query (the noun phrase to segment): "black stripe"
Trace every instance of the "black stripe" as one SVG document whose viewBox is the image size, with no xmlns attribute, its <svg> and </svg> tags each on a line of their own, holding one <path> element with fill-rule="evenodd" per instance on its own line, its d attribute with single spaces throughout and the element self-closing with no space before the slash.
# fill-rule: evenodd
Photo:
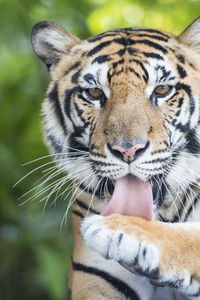
<svg viewBox="0 0 200 300">
<path fill-rule="evenodd" d="M 110 61 L 111 59 L 112 58 L 108 56 L 110 55 L 101 55 L 97 57 L 92 61 L 92 65 L 93 64 L 96 62 L 100 64 L 106 62 L 106 61 Z"/>
<path fill-rule="evenodd" d="M 162 149 L 156 150 L 152 152 L 151 151 L 151 155 L 153 155 L 159 153 L 164 153 L 168 152 L 168 149 L 164 148 L 166 149 Z M 165 144 L 165 141 L 164 142 Z M 166 141 L 166 143 L 167 143 L 167 142 Z M 167 147 L 168 147 L 168 146 L 167 145 Z"/>
<path fill-rule="evenodd" d="M 121 57 L 125 54 L 126 50 L 125 48 L 121 49 L 117 52 L 113 54 L 115 54 L 119 55 Z"/>
<path fill-rule="evenodd" d="M 193 130 L 192 130 L 188 132 L 186 138 L 187 143 L 186 144 L 185 148 L 191 153 L 197 154 L 200 153 L 200 144 L 196 135 L 196 132 Z"/>
<path fill-rule="evenodd" d="M 179 54 L 181 55 L 178 55 L 176 56 L 179 61 L 180 62 L 184 64 L 185 63 L 185 59 L 183 55 Z"/>
<path fill-rule="evenodd" d="M 104 48 L 109 45 L 114 41 L 111 40 L 109 41 L 103 42 L 98 45 L 89 51 L 87 54 L 88 57 L 93 55 L 97 53 Z"/>
<path fill-rule="evenodd" d="M 149 58 L 154 58 L 160 60 L 164 60 L 164 58 L 160 55 L 156 53 L 152 52 L 142 52 L 143 55 Z"/>
<path fill-rule="evenodd" d="M 195 107 L 195 102 L 191 91 L 191 87 L 190 86 L 180 82 L 178 82 L 176 86 L 176 89 L 177 91 L 182 89 L 186 91 L 185 92 L 188 94 L 190 101 L 190 114 L 192 115 L 194 111 Z"/>
<path fill-rule="evenodd" d="M 106 158 L 106 155 L 104 154 L 99 153 L 95 152 L 94 152 L 91 150 L 97 149 L 98 151 L 98 147 L 96 145 L 92 144 L 90 146 L 90 155 L 94 156 L 95 157 L 99 157 Z"/>
<path fill-rule="evenodd" d="M 80 200 L 78 199 L 76 199 L 75 203 L 82 208 L 86 210 L 95 214 L 99 214 L 99 212 L 97 210 L 93 209 L 92 208 L 88 206 Z"/>
<path fill-rule="evenodd" d="M 124 68 L 123 67 L 118 71 L 114 70 L 112 76 L 115 75 L 119 75 L 124 72 Z"/>
<path fill-rule="evenodd" d="M 148 169 L 148 172 L 154 172 L 155 175 L 155 172 L 160 172 L 156 175 L 161 175 L 163 170 L 163 167 L 159 167 L 157 168 L 152 168 Z M 147 169 L 146 168 L 138 167 L 137 168 L 142 171 L 147 171 Z"/>
<path fill-rule="evenodd" d="M 51 103 L 53 103 L 55 110 L 55 112 L 62 128 L 63 128 L 64 133 L 67 134 L 67 130 L 65 124 L 64 118 L 60 105 L 58 97 L 58 82 L 56 82 L 52 90 L 49 92 L 48 96 L 51 101 Z"/>
<path fill-rule="evenodd" d="M 142 40 L 138 40 L 134 41 L 134 44 L 144 44 L 156 49 L 157 50 L 158 50 L 164 53 L 165 54 L 169 53 L 168 52 L 167 49 L 158 44 L 154 42 L 149 40 L 144 39 Z"/>
<path fill-rule="evenodd" d="M 127 284 L 115 277 L 106 272 L 93 267 L 89 267 L 79 263 L 72 262 L 73 269 L 76 271 L 80 271 L 93 275 L 97 276 L 103 279 L 111 285 L 119 292 L 123 294 L 124 294 L 124 296 L 132 300 L 140 300 L 140 299 L 136 292 L 130 288 Z"/>
<path fill-rule="evenodd" d="M 139 50 L 134 48 L 128 47 L 126 49 L 130 55 L 135 56 L 133 57 L 139 56 L 140 59 L 140 52 L 138 51 Z"/>
<path fill-rule="evenodd" d="M 113 63 L 112 62 L 112 66 L 114 69 L 118 67 L 117 66 L 120 64 L 123 64 L 124 63 L 124 59 L 123 58 L 118 61 Z"/>
<path fill-rule="evenodd" d="M 72 210 L 72 214 L 73 213 L 83 219 L 84 217 L 84 216 L 81 212 L 74 210 Z"/>
<path fill-rule="evenodd" d="M 141 61 L 135 59 L 131 59 L 130 61 L 129 59 L 129 62 L 133 62 L 139 65 L 142 69 L 145 74 L 145 76 L 143 77 L 146 83 L 147 83 L 149 79 L 149 75 L 146 69 Z"/>
<path fill-rule="evenodd" d="M 113 42 L 124 46 L 126 47 L 127 45 L 131 45 L 135 42 L 133 40 L 125 37 L 121 37 L 113 39 Z"/>
<path fill-rule="evenodd" d="M 84 80 L 88 82 L 89 84 L 93 84 L 92 83 L 96 85 L 97 85 L 97 83 L 95 79 L 93 74 L 89 73 L 88 73 L 83 76 Z"/>
<path fill-rule="evenodd" d="M 177 70 L 179 74 L 179 75 L 181 78 L 185 78 L 187 75 L 187 74 L 184 68 L 179 64 L 177 64 Z"/>
<path fill-rule="evenodd" d="M 80 129 L 80 127 L 75 127 L 77 128 L 75 129 L 79 128 L 79 131 L 81 128 L 81 133 L 83 133 L 85 128 L 87 128 L 89 124 L 89 122 L 85 121 L 87 120 L 83 118 L 82 115 L 84 111 L 81 109 L 79 107 L 76 102 L 75 104 L 74 102 L 74 108 L 77 114 L 83 123 L 83 124 Z"/>
<path fill-rule="evenodd" d="M 132 28 L 122 28 L 120 29 L 116 29 L 112 31 L 110 31 L 104 32 L 94 36 L 89 39 L 88 38 L 88 42 L 95 42 L 107 37 L 113 37 L 120 36 L 119 38 L 121 39 L 121 33 L 125 33 L 128 36 L 134 32 L 134 29 Z M 122 39 L 124 39 L 123 37 Z"/>
<path fill-rule="evenodd" d="M 153 163 L 164 162 L 170 159 L 168 158 L 170 157 L 165 157 L 167 158 L 160 158 L 154 159 L 150 161 L 146 161 L 140 162 L 140 165 L 145 164 L 145 165 L 151 163 L 149 164 Z M 159 151 L 162 152 L 166 152 L 166 150 L 162 151 Z M 155 152 L 159 153 L 158 151 Z"/>
<path fill-rule="evenodd" d="M 61 153 L 63 150 L 63 148 L 60 143 L 55 137 L 56 136 L 50 135 L 46 134 L 48 135 L 46 136 L 49 141 L 51 142 L 51 145 L 54 149 L 56 154 L 57 153 Z"/>
<path fill-rule="evenodd" d="M 165 36 L 166 38 L 170 38 L 170 36 L 163 32 L 155 29 L 147 28 L 138 28 L 138 32 L 139 30 L 147 32 L 155 33 Z"/>
<path fill-rule="evenodd" d="M 66 75 L 72 71 L 73 70 L 79 67 L 81 63 L 82 62 L 77 62 L 69 68 L 64 74 L 65 75 Z"/>
<path fill-rule="evenodd" d="M 109 33 L 103 32 L 105 33 L 101 33 L 92 37 L 88 39 L 88 42 L 95 42 L 100 40 L 106 37 L 112 37 L 117 35 L 119 33 L 115 32 L 113 33 Z"/>
<path fill-rule="evenodd" d="M 79 131 L 71 133 L 70 137 L 69 138 L 69 155 L 70 153 L 70 152 L 74 152 L 75 150 L 76 149 L 77 149 L 77 152 L 76 157 L 78 157 L 82 156 L 82 153 L 78 151 L 78 150 L 83 151 L 85 151 L 85 155 L 87 153 L 89 153 L 89 148 L 83 144 L 78 141 L 77 142 L 77 138 L 79 138 L 80 137 L 82 132 L 80 132 L 82 128 L 80 128 Z M 76 129 L 78 130 L 77 127 Z M 84 128 L 83 131 L 84 133 Z M 73 154 L 72 155 L 73 157 Z"/>
<path fill-rule="evenodd" d="M 182 98 L 177 99 L 179 100 L 178 103 L 178 108 L 182 108 L 181 107 L 183 104 L 184 98 L 180 97 Z"/>
<path fill-rule="evenodd" d="M 71 117 L 71 106 L 70 108 L 71 99 L 72 95 L 80 90 L 80 87 L 76 86 L 78 87 L 75 87 L 71 89 L 65 91 L 65 100 L 64 109 L 68 117 L 71 121 L 74 126 L 75 126 L 75 125 Z"/>
<path fill-rule="evenodd" d="M 159 82 L 162 82 L 163 80 L 167 80 L 170 75 L 171 75 L 171 71 L 166 71 L 165 67 L 161 66 L 163 67 L 159 66 L 157 68 L 158 71 L 160 69 L 162 71 L 162 75 L 159 79 Z"/>
<path fill-rule="evenodd" d="M 167 42 L 168 40 L 168 38 L 165 38 L 161 36 L 156 35 L 144 34 L 137 34 L 137 36 L 142 37 L 147 37 L 155 39 L 162 41 L 163 41 Z"/>
<path fill-rule="evenodd" d="M 78 80 L 80 76 L 82 69 L 81 67 L 80 69 L 73 74 L 71 78 L 72 83 L 78 83 Z"/>
<path fill-rule="evenodd" d="M 137 78 L 141 78 L 140 74 L 133 69 L 134 68 L 129 67 L 129 71 L 135 74 Z"/>
<path fill-rule="evenodd" d="M 95 165 L 106 166 L 112 166 L 110 167 L 116 166 L 117 168 L 118 164 L 113 163 L 109 163 L 100 161 L 93 159 L 92 161 Z M 97 156 L 100 157 L 105 157 L 103 155 L 101 156 Z"/>
</svg>

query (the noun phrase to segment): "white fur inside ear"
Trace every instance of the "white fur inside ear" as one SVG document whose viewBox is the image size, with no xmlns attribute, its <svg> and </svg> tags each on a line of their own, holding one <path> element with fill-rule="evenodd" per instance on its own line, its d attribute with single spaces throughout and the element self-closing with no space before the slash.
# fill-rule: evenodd
<svg viewBox="0 0 200 300">
<path fill-rule="evenodd" d="M 69 49 L 69 47 L 71 43 L 70 39 L 67 39 L 67 36 L 66 36 L 51 29 L 45 28 L 47 29 L 41 30 L 43 31 L 38 32 L 37 37 L 35 45 L 41 53 L 41 54 L 45 52 L 43 51 L 46 51 L 47 44 L 52 47 L 52 50 L 56 50 L 58 52 L 65 52 L 67 49 L 67 45 Z"/>
<path fill-rule="evenodd" d="M 200 42 L 200 20 L 199 18 L 199 22 L 195 22 L 190 31 L 189 30 L 188 38 L 192 40 L 194 39 L 195 40 L 199 42 Z"/>
<path fill-rule="evenodd" d="M 59 61 L 61 57 L 69 52 L 72 47 L 80 41 L 77 37 L 74 36 L 62 27 L 54 23 L 47 21 L 37 23 L 32 30 L 32 45 L 35 52 L 47 65 L 51 65 L 55 64 Z"/>
<path fill-rule="evenodd" d="M 183 33 L 178 36 L 178 40 L 189 45 L 191 48 L 196 49 L 200 54 L 200 17 L 196 19 L 190 26 L 185 29 Z"/>
</svg>

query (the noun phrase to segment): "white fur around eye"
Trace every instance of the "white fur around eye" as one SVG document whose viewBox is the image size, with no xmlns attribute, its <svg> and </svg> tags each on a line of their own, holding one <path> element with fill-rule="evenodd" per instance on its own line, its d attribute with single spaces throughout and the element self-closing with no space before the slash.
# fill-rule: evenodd
<svg viewBox="0 0 200 300">
<path fill-rule="evenodd" d="M 83 72 L 82 77 L 80 81 L 80 84 L 82 88 L 94 88 L 96 87 L 102 89 L 104 93 L 107 98 L 110 96 L 110 90 L 107 84 L 107 74 L 109 69 L 107 64 L 106 63 L 100 64 L 98 64 L 98 62 L 93 63 L 93 64 L 90 62 Z M 90 82 L 92 83 L 88 83 L 84 78 L 84 77 L 87 74 L 91 74 L 93 77 L 95 79 Z"/>
<path fill-rule="evenodd" d="M 177 82 L 177 78 L 175 70 L 172 64 L 168 61 L 166 57 L 165 56 L 164 61 L 159 61 L 156 59 L 149 59 L 147 63 L 146 62 L 145 67 L 149 75 L 149 81 L 148 85 L 146 89 L 146 93 L 149 98 L 152 94 L 155 88 L 159 85 L 166 85 L 175 86 Z M 166 71 L 171 71 L 170 77 L 174 79 L 166 80 L 168 81 L 164 80 L 161 79 L 163 74 L 160 68 L 163 68 L 161 67 L 165 67 Z M 157 68 L 160 67 L 159 69 Z"/>
<path fill-rule="evenodd" d="M 161 106 L 169 99 L 174 95 L 176 91 L 175 88 L 176 87 L 173 87 L 170 93 L 164 97 L 160 96 L 157 97 L 157 104 L 156 105 L 160 107 Z"/>
</svg>

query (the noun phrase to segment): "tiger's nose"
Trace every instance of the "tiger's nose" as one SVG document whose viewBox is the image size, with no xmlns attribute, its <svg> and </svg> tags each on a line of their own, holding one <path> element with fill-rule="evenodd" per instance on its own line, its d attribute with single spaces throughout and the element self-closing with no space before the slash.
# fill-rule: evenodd
<svg viewBox="0 0 200 300">
<path fill-rule="evenodd" d="M 145 152 L 149 145 L 150 144 L 149 141 L 146 143 L 142 141 L 144 140 L 138 139 L 137 139 L 135 143 L 130 139 L 128 138 L 124 138 L 120 144 L 121 145 L 114 143 L 112 145 L 108 144 L 108 147 L 112 154 L 126 162 L 130 164 L 133 161 L 137 158 L 143 153 Z"/>
<path fill-rule="evenodd" d="M 118 145 L 112 147 L 112 150 L 119 152 L 122 156 L 124 161 L 127 162 L 132 162 L 135 158 L 136 152 L 140 149 L 142 149 L 146 146 L 142 144 L 137 144 L 134 146 L 129 148 L 125 148 L 120 146 L 116 146 Z"/>
</svg>

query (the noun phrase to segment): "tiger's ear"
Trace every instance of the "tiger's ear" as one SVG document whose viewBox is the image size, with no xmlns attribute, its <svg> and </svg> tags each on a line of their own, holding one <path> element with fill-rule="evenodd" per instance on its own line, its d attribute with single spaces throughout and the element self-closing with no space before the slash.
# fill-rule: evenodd
<svg viewBox="0 0 200 300">
<path fill-rule="evenodd" d="M 48 21 L 42 21 L 34 25 L 31 36 L 32 46 L 34 51 L 39 58 L 44 61 L 48 68 L 49 69 L 52 65 L 56 65 L 62 57 L 64 55 L 68 53 L 72 47 L 81 41 L 62 27 L 52 22 Z"/>
<path fill-rule="evenodd" d="M 200 52 L 200 17 L 197 18 L 197 19 L 193 21 L 193 23 L 186 28 L 177 38 L 178 41 L 184 44 L 185 44 L 190 47 L 197 51 L 199 54 Z"/>
</svg>

